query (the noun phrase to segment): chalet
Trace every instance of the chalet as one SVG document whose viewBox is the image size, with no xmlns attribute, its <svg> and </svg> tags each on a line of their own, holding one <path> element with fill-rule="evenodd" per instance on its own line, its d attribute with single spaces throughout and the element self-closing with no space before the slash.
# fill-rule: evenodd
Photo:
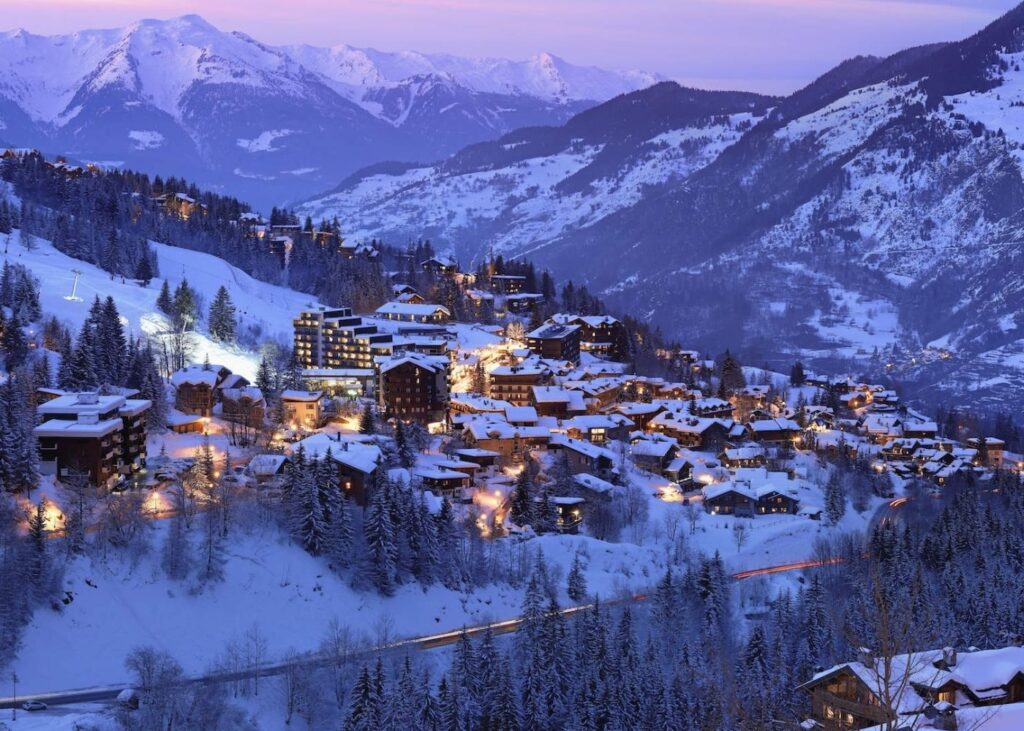
<svg viewBox="0 0 1024 731">
<path fill-rule="evenodd" d="M 39 443 L 40 471 L 64 479 L 75 473 L 86 473 L 94 486 L 106 488 L 114 486 L 125 477 L 145 466 L 147 429 L 146 424 L 147 413 L 152 404 L 147 400 L 87 392 L 66 394 L 36 406 L 41 422 L 33 431 Z"/>
<path fill-rule="evenodd" d="M 184 413 L 197 415 L 203 417 L 211 417 L 219 390 L 231 373 L 226 367 L 208 364 L 188 366 L 172 374 L 170 380 L 175 389 L 175 408 Z"/>
<path fill-rule="evenodd" d="M 396 302 L 404 304 L 412 304 L 417 305 L 426 303 L 426 299 L 416 292 L 408 292 L 400 294 L 395 297 Z"/>
<path fill-rule="evenodd" d="M 584 472 L 603 477 L 611 474 L 616 462 L 616 454 L 610 450 L 582 440 L 573 439 L 561 434 L 551 434 L 549 448 L 553 451 L 561 450 L 565 453 L 571 473 L 575 475 Z"/>
<path fill-rule="evenodd" d="M 703 488 L 704 504 L 706 511 L 716 514 L 729 514 L 751 516 L 761 514 L 773 514 L 777 513 L 794 514 L 798 512 L 800 502 L 798 498 L 802 485 L 782 472 L 770 472 L 763 468 L 738 468 L 730 481 L 708 485 Z"/>
<path fill-rule="evenodd" d="M 529 405 L 531 398 L 531 389 L 549 382 L 551 375 L 550 370 L 538 364 L 523 363 L 519 365 L 499 366 L 491 371 L 488 375 L 489 383 L 489 393 L 492 399 L 503 400 L 518 406 Z"/>
<path fill-rule="evenodd" d="M 638 402 L 619 403 L 612 407 L 612 411 L 627 417 L 634 422 L 636 428 L 640 430 L 646 430 L 654 417 L 667 410 L 664 404 Z"/>
<path fill-rule="evenodd" d="M 259 483 L 264 483 L 273 479 L 284 475 L 290 464 L 290 460 L 288 456 L 283 454 L 260 454 L 253 457 L 250 461 L 247 467 L 247 471 Z"/>
<path fill-rule="evenodd" d="M 251 386 L 240 388 L 227 388 L 221 390 L 220 417 L 227 421 L 253 428 L 259 428 L 263 425 L 266 413 L 266 402 L 261 389 Z"/>
<path fill-rule="evenodd" d="M 537 293 L 522 293 L 509 295 L 505 297 L 505 307 L 508 312 L 516 314 L 523 314 L 532 313 L 544 299 L 544 295 Z"/>
<path fill-rule="evenodd" d="M 632 421 L 620 414 L 587 414 L 573 417 L 562 422 L 559 428 L 564 429 L 566 434 L 573 438 L 585 440 L 595 444 L 602 445 L 612 440 L 621 440 L 626 438 L 630 430 L 634 426 Z"/>
<path fill-rule="evenodd" d="M 538 422 L 539 417 L 535 408 L 528 406 L 515 406 L 509 405 L 504 409 L 505 420 L 510 424 L 514 426 L 536 426 Z"/>
<path fill-rule="evenodd" d="M 664 411 L 649 421 L 649 429 L 673 437 L 683 446 L 718 453 L 723 449 L 730 436 L 730 423 L 719 419 L 704 418 L 696 417 L 684 412 L 672 411 Z"/>
<path fill-rule="evenodd" d="M 385 319 L 396 321 L 418 323 L 441 324 L 447 323 L 451 317 L 451 313 L 446 307 L 435 304 L 415 304 L 391 301 L 377 308 L 376 315 Z"/>
<path fill-rule="evenodd" d="M 728 468 L 761 467 L 766 466 L 767 460 L 765 450 L 759 446 L 744 446 L 738 447 L 726 448 L 718 457 L 719 461 Z"/>
<path fill-rule="evenodd" d="M 938 428 L 936 422 L 932 421 L 920 421 L 908 419 L 903 423 L 903 436 L 910 438 L 932 439 L 936 437 L 938 432 Z"/>
<path fill-rule="evenodd" d="M 459 267 L 457 262 L 452 258 L 445 256 L 437 256 L 425 260 L 420 263 L 420 267 L 426 272 L 434 275 L 453 276 L 459 272 Z"/>
<path fill-rule="evenodd" d="M 661 476 L 669 466 L 675 457 L 678 447 L 674 440 L 664 439 L 644 439 L 636 442 L 631 446 L 630 454 L 634 463 L 640 468 Z"/>
<path fill-rule="evenodd" d="M 979 465 L 999 469 L 1003 468 L 1005 455 L 1005 441 L 994 437 L 984 437 L 982 438 L 968 438 L 967 444 L 978 451 L 979 455 Z M 982 458 L 983 452 L 987 452 L 987 460 Z"/>
<path fill-rule="evenodd" d="M 526 277 L 521 275 L 510 275 L 494 274 L 488 276 L 488 285 L 492 291 L 500 294 L 513 295 L 519 294 L 524 290 L 526 282 Z"/>
<path fill-rule="evenodd" d="M 904 436 L 903 419 L 897 415 L 893 414 L 876 412 L 865 415 L 860 424 L 860 430 L 872 443 L 884 445 L 890 441 Z"/>
<path fill-rule="evenodd" d="M 448 398 L 448 362 L 447 358 L 408 353 L 386 359 L 379 364 L 378 395 L 381 408 L 387 418 L 397 418 L 407 421 L 417 421 L 421 423 L 431 423 L 442 422 L 446 418 Z"/>
<path fill-rule="evenodd" d="M 583 393 L 576 391 L 572 391 L 556 386 L 533 386 L 531 390 L 531 403 L 536 409 L 538 415 L 555 417 L 561 419 L 567 419 L 588 412 Z"/>
<path fill-rule="evenodd" d="M 582 350 L 609 357 L 615 360 L 627 360 L 629 353 L 629 341 L 625 326 L 618 319 L 606 315 L 600 316 L 588 316 L 557 314 L 551 318 L 554 323 L 565 325 L 576 326 L 580 328 L 580 346 Z"/>
<path fill-rule="evenodd" d="M 799 424 L 791 419 L 781 418 L 777 419 L 752 421 L 747 426 L 747 431 L 750 439 L 758 442 L 780 444 L 784 443 L 793 444 L 797 443 L 801 440 L 802 430 Z"/>
<path fill-rule="evenodd" d="M 724 482 L 705 486 L 702 490 L 702 502 L 706 511 L 713 514 L 727 515 L 750 516 L 754 515 L 757 498 L 755 494 L 746 486 L 731 482 Z"/>
<path fill-rule="evenodd" d="M 768 405 L 769 387 L 765 385 L 749 385 L 733 393 L 730 400 L 736 411 L 738 419 L 749 419 L 753 411 L 763 409 Z"/>
<path fill-rule="evenodd" d="M 435 466 L 413 468 L 412 474 L 421 481 L 423 489 L 428 490 L 439 497 L 446 497 L 453 501 L 462 502 L 464 498 L 464 490 L 471 485 L 471 477 L 464 472 Z"/>
<path fill-rule="evenodd" d="M 580 359 L 580 327 L 576 325 L 566 325 L 554 323 L 548 323 L 539 327 L 527 334 L 528 348 L 542 358 L 578 364 Z"/>
<path fill-rule="evenodd" d="M 868 649 L 862 648 L 856 661 L 841 664 L 820 672 L 799 688 L 810 694 L 812 721 L 827 731 L 841 731 L 879 726 L 899 728 L 957 728 L 956 718 L 962 714 L 964 719 L 996 715 L 1001 719 L 1003 706 L 1024 702 L 1024 647 L 1010 646 L 996 649 L 960 651 L 950 648 L 902 654 L 886 658 L 876 657 Z M 1012 722 L 1007 728 L 1017 728 Z"/>
<path fill-rule="evenodd" d="M 556 529 L 559 533 L 572 534 L 577 534 L 583 519 L 584 498 L 576 496 L 553 496 L 548 499 L 555 506 L 556 516 Z"/>
<path fill-rule="evenodd" d="M 195 414 L 186 414 L 171 407 L 168 411 L 166 422 L 166 427 L 176 434 L 197 433 L 202 432 L 206 426 L 203 417 Z"/>
<path fill-rule="evenodd" d="M 290 390 L 283 390 L 280 397 L 282 415 L 284 423 L 308 430 L 314 430 L 322 426 L 324 419 L 324 409 L 325 397 L 323 391 Z"/>
<path fill-rule="evenodd" d="M 290 452 L 292 456 L 301 448 L 307 459 L 318 459 L 328 457 L 336 468 L 340 485 L 347 495 L 358 504 L 366 505 L 376 470 L 381 468 L 383 457 L 380 448 L 373 444 L 343 439 L 340 434 L 335 435 L 319 433 L 291 445 Z"/>
<path fill-rule="evenodd" d="M 514 407 L 509 401 L 491 398 L 470 392 L 466 393 L 454 393 L 450 395 L 449 404 L 450 415 L 455 414 L 466 414 L 470 415 L 481 414 L 487 414 L 504 415 L 508 409 Z"/>
<path fill-rule="evenodd" d="M 502 465 L 521 463 L 532 449 L 547 449 L 552 435 L 546 427 L 515 427 L 502 420 L 498 420 L 482 417 L 468 422 L 462 428 L 464 442 L 471 447 L 498 455 L 498 463 Z"/>
<path fill-rule="evenodd" d="M 455 450 L 454 455 L 460 460 L 466 462 L 472 462 L 478 465 L 482 469 L 487 469 L 496 465 L 500 456 L 499 452 L 477 448 L 464 448 Z"/>
<path fill-rule="evenodd" d="M 416 294 L 417 290 L 411 285 L 403 283 L 396 283 L 391 285 L 392 296 L 397 298 L 398 297 L 405 294 Z"/>
<path fill-rule="evenodd" d="M 690 404 L 690 409 L 693 415 L 704 418 L 721 419 L 731 419 L 733 416 L 733 405 L 728 401 L 715 397 L 695 398 Z"/>
<path fill-rule="evenodd" d="M 164 208 L 165 212 L 187 220 L 194 214 L 198 212 L 203 213 L 207 208 L 205 204 L 200 203 L 190 196 L 184 193 L 168 193 L 155 197 L 153 200 Z"/>
</svg>

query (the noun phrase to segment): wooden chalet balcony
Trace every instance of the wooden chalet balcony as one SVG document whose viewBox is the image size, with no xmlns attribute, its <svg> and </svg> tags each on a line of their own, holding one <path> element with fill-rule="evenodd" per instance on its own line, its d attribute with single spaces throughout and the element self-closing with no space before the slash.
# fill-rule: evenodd
<svg viewBox="0 0 1024 731">
<path fill-rule="evenodd" d="M 862 728 L 887 722 L 891 719 L 892 715 L 880 706 L 854 700 L 819 689 L 814 692 L 814 715 L 830 729 Z M 843 723 L 837 719 L 829 719 L 825 711 L 826 706 L 830 706 L 838 711 L 852 714 L 858 722 L 852 727 Z"/>
</svg>

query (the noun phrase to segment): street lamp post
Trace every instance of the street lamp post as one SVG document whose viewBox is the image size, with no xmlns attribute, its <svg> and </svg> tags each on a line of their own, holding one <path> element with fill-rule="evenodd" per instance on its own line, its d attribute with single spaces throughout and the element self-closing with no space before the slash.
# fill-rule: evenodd
<svg viewBox="0 0 1024 731">
<path fill-rule="evenodd" d="M 12 691 L 12 721 L 17 721 L 17 709 L 16 686 L 19 679 L 16 672 L 13 669 L 11 673 Z"/>
</svg>

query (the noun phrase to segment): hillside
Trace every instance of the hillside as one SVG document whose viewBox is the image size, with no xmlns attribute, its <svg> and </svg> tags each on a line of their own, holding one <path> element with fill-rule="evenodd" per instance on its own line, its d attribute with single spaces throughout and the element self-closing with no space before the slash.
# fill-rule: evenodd
<svg viewBox="0 0 1024 731">
<path fill-rule="evenodd" d="M 126 330 L 135 335 L 153 334 L 167 330 L 167 321 L 155 306 L 163 278 L 154 279 L 148 287 L 113 277 L 97 267 L 59 252 L 46 240 L 34 239 L 33 250 L 27 251 L 20 243 L 19 231 L 8 237 L 0 233 L 0 248 L 6 251 L 4 261 L 25 264 L 41 282 L 40 303 L 44 311 L 73 326 L 76 331 L 84 321 L 94 298 L 112 296 L 126 322 Z M 317 304 L 309 295 L 258 281 L 215 256 L 154 242 L 152 246 L 158 258 L 160 270 L 173 290 L 184 277 L 209 306 L 219 286 L 225 286 L 237 308 L 240 331 L 249 343 L 256 336 L 290 343 L 292 332 L 292 320 L 298 311 Z M 210 362 L 219 363 L 251 379 L 255 377 L 258 359 L 254 351 L 212 341 L 201 328 L 194 335 L 194 356 L 199 362 L 209 357 Z M 68 301 L 75 279 L 75 270 L 80 272 L 76 301 Z"/>
<path fill-rule="evenodd" d="M 659 85 L 606 103 L 576 116 L 556 132 L 524 130 L 488 144 L 469 147 L 437 165 L 361 173 L 302 210 L 342 216 L 362 236 L 403 238 L 413 229 L 452 245 L 467 260 L 479 259 L 490 247 L 507 256 L 525 255 L 563 276 L 585 282 L 613 304 L 640 313 L 691 346 L 718 349 L 741 343 L 750 360 L 779 365 L 799 356 L 823 368 L 847 369 L 901 382 L 917 394 L 946 400 L 954 394 L 980 406 L 998 406 L 1018 396 L 1024 349 L 1023 295 L 1019 278 L 1020 222 L 1024 208 L 1024 73 L 1021 68 L 1024 10 L 1018 8 L 962 43 L 913 48 L 888 58 L 852 58 L 786 99 L 754 101 L 750 110 L 719 110 L 729 118 L 711 118 L 697 97 Z M 648 125 L 622 115 L 623 99 L 648 112 Z M 680 113 L 687 104 L 707 115 L 697 124 Z M 679 109 L 663 106 L 672 94 L 683 99 Z M 446 213 L 439 213 L 436 195 L 444 199 Z"/>
<path fill-rule="evenodd" d="M 122 28 L 83 31 L 63 36 L 38 36 L 21 29 L 0 34 L 0 138 L 7 144 L 69 154 L 81 160 L 187 177 L 210 189 L 228 191 L 264 208 L 324 190 L 355 169 L 382 160 L 433 160 L 469 144 L 524 126 L 560 123 L 581 108 L 654 82 L 658 77 L 642 72 L 618 72 L 575 66 L 547 53 L 522 62 L 493 59 L 466 59 L 442 54 L 392 53 L 350 47 L 268 46 L 242 33 L 221 31 L 196 15 L 163 21 L 144 20 Z"/>
</svg>

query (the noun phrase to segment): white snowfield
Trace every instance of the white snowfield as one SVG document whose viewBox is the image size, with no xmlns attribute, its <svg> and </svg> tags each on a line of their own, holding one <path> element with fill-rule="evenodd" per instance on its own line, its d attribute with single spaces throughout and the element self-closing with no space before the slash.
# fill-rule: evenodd
<svg viewBox="0 0 1024 731">
<path fill-rule="evenodd" d="M 146 289 L 132 281 L 115 278 L 97 267 L 59 252 L 47 241 L 37 238 L 33 252 L 26 250 L 19 242 L 19 231 L 8 237 L 0 234 L 0 254 L 6 261 L 25 264 L 41 282 L 41 305 L 45 313 L 53 314 L 77 330 L 86 319 L 94 297 L 112 295 L 131 335 L 154 334 L 167 330 L 167 320 L 156 310 L 156 302 L 163 279 L 154 279 Z M 205 311 L 220 286 L 226 286 L 236 307 L 241 330 L 251 326 L 258 327 L 264 337 L 290 343 L 292 336 L 292 320 L 299 311 L 318 305 L 314 297 L 256 280 L 218 257 L 172 246 L 153 243 L 162 277 L 168 279 L 172 292 L 184 277 L 202 297 Z M 203 323 L 195 336 L 194 360 L 219 363 L 249 378 L 254 378 L 258 359 L 254 352 L 212 341 L 203 333 Z M 75 301 L 68 300 L 75 282 L 75 269 L 80 272 Z"/>
</svg>

